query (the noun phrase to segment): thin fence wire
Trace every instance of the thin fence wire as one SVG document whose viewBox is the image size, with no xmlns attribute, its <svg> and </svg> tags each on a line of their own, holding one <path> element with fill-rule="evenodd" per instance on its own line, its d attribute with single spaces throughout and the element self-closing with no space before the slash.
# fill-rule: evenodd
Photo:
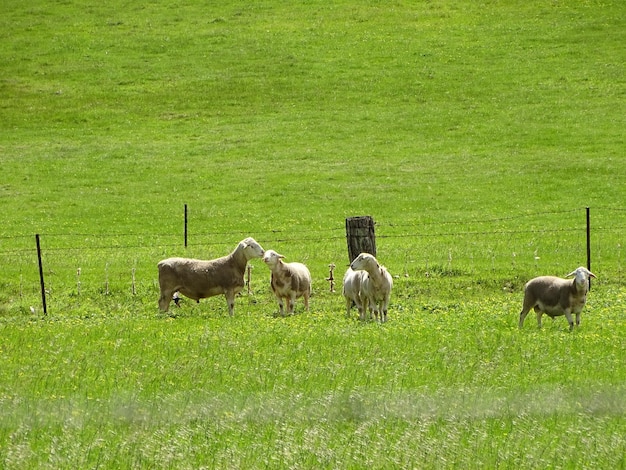
<svg viewBox="0 0 626 470">
<path fill-rule="evenodd" d="M 584 208 L 562 211 L 548 211 L 493 218 L 448 221 L 392 220 L 382 218 L 376 225 L 376 237 L 379 257 L 394 274 L 409 276 L 420 275 L 437 270 L 451 275 L 464 274 L 496 273 L 503 277 L 515 273 L 522 277 L 538 273 L 563 275 L 586 261 L 586 228 Z M 224 255 L 231 251 L 239 240 L 251 235 L 265 247 L 279 249 L 292 260 L 307 262 L 316 278 L 323 282 L 328 273 L 328 265 L 334 263 L 341 268 L 347 264 L 347 251 L 344 221 L 333 226 L 310 229 L 266 230 L 251 234 L 234 231 L 224 231 L 191 233 L 188 248 L 183 247 L 183 234 L 146 233 L 41 233 L 46 288 L 54 292 L 73 291 L 101 293 L 118 289 L 129 293 L 132 278 L 133 287 L 156 290 L 156 264 L 160 259 L 171 256 L 203 257 L 207 259 Z M 0 305 L 8 299 L 36 296 L 39 289 L 34 235 L 0 235 Z M 592 270 L 598 270 L 620 279 L 623 271 L 622 248 L 626 242 L 626 209 L 602 208 L 591 211 L 591 250 Z"/>
<path fill-rule="evenodd" d="M 541 228 L 512 228 L 429 231 L 429 227 L 455 226 L 460 227 L 471 225 L 492 224 L 522 219 L 532 220 L 544 215 L 580 214 L 580 209 L 567 211 L 550 211 L 482 220 L 470 219 L 463 221 L 448 221 L 416 223 L 377 222 L 377 239 L 410 238 L 424 238 L 515 235 L 535 235 L 561 233 L 578 233 L 584 225 L 580 220 L 577 228 L 570 225 Z M 46 240 L 46 251 L 106 250 L 111 249 L 129 250 L 142 249 L 149 245 L 165 248 L 181 247 L 181 239 L 180 235 L 145 233 L 120 233 L 98 234 L 76 233 L 41 233 L 42 238 Z M 337 226 L 323 229 L 269 230 L 256 236 L 258 240 L 265 243 L 330 241 L 345 240 L 344 226 Z M 32 252 L 33 248 L 32 244 L 33 236 L 16 235 L 18 236 L 1 236 L 0 239 L 6 241 L 0 247 L 0 256 Z M 198 233 L 192 236 L 198 241 L 192 241 L 189 246 L 203 247 L 220 246 L 225 244 L 224 240 L 215 241 L 221 237 L 234 238 L 244 236 L 241 232 L 228 231 Z M 613 233 L 625 229 L 624 225 L 615 226 L 614 220 L 610 225 L 593 226 L 594 233 L 604 231 Z M 96 242 L 93 240 L 115 240 L 108 243 Z M 397 229 L 414 229 L 410 231 L 397 231 Z M 24 243 L 10 243 L 18 240 Z"/>
</svg>

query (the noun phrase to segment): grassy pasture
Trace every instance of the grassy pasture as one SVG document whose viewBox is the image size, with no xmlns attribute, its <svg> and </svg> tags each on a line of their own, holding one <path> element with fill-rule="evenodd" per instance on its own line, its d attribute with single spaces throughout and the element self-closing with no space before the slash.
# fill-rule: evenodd
<svg viewBox="0 0 626 470">
<path fill-rule="evenodd" d="M 0 466 L 4 468 L 494 468 L 626 468 L 624 283 L 622 253 L 626 223 L 624 148 L 624 52 L 626 7 L 617 1 L 531 2 L 307 2 L 295 5 L 278 2 L 42 2 L 0 4 L 0 202 Z M 238 297 L 232 319 L 221 297 L 184 305 L 170 314 L 157 314 L 156 261 L 169 255 L 220 257 L 246 235 L 310 266 L 316 281 L 311 313 L 277 319 L 264 265 L 254 260 L 252 292 Z M 338 285 L 346 263 L 344 218 L 367 213 L 376 219 L 379 257 L 396 276 L 389 323 L 381 325 L 345 318 L 343 300 L 324 281 L 333 262 Z M 562 317 L 538 330 L 531 314 L 521 332 L 516 325 L 523 283 L 536 274 L 565 274 L 586 261 L 584 207 L 592 208 L 592 257 L 595 280 L 581 328 L 570 334 Z M 42 234 L 50 315 L 41 317 L 33 234 Z M 190 206 L 190 247 L 182 247 L 182 206 Z"/>
</svg>

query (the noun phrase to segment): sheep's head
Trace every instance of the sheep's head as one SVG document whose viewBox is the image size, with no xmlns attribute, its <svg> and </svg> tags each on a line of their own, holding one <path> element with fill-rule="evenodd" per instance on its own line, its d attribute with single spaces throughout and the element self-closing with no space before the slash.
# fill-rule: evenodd
<svg viewBox="0 0 626 470">
<path fill-rule="evenodd" d="M 368 253 L 360 253 L 352 262 L 350 266 L 353 270 L 362 270 L 375 269 L 379 267 L 379 265 L 375 257 Z"/>
<path fill-rule="evenodd" d="M 246 256 L 246 259 L 259 258 L 263 257 L 265 251 L 258 242 L 256 242 L 253 238 L 249 237 L 240 242 L 240 246 L 243 246 L 243 249 Z"/>
<path fill-rule="evenodd" d="M 581 266 L 574 271 L 568 274 L 566 277 L 570 277 L 574 276 L 576 285 L 582 288 L 586 288 L 589 284 L 588 283 L 590 277 L 596 278 L 596 276 L 586 268 Z"/>
<path fill-rule="evenodd" d="M 263 260 L 268 266 L 271 269 L 276 266 L 279 262 L 279 260 L 284 258 L 284 256 L 280 254 L 273 250 L 267 250 L 263 256 Z"/>
</svg>

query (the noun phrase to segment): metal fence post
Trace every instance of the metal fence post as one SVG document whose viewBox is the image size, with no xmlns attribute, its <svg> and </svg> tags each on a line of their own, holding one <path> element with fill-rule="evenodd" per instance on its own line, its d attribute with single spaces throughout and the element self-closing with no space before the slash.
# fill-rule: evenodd
<svg viewBox="0 0 626 470">
<path fill-rule="evenodd" d="M 591 272 L 591 251 L 590 228 L 590 208 L 586 206 L 586 237 L 587 245 L 586 249 L 587 253 L 587 269 Z M 589 277 L 589 289 L 591 289 L 591 277 Z"/>
<path fill-rule="evenodd" d="M 43 311 L 44 315 L 47 315 L 46 292 L 45 289 L 44 275 L 43 270 L 41 250 L 40 241 L 40 235 L 36 233 L 35 239 L 36 237 L 36 242 L 38 262 L 40 279 Z"/>
<path fill-rule="evenodd" d="M 188 207 L 186 203 L 184 206 L 184 247 L 187 248 L 188 244 Z"/>
</svg>

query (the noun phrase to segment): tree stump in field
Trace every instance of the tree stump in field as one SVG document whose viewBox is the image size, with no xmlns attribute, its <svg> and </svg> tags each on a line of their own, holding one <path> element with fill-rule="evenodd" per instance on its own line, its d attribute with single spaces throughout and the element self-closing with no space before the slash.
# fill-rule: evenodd
<svg viewBox="0 0 626 470">
<path fill-rule="evenodd" d="M 361 216 L 357 217 L 351 217 L 346 219 L 346 233 L 349 259 L 351 263 L 360 253 L 366 252 L 376 256 L 375 230 L 373 217 L 368 216 Z"/>
</svg>

